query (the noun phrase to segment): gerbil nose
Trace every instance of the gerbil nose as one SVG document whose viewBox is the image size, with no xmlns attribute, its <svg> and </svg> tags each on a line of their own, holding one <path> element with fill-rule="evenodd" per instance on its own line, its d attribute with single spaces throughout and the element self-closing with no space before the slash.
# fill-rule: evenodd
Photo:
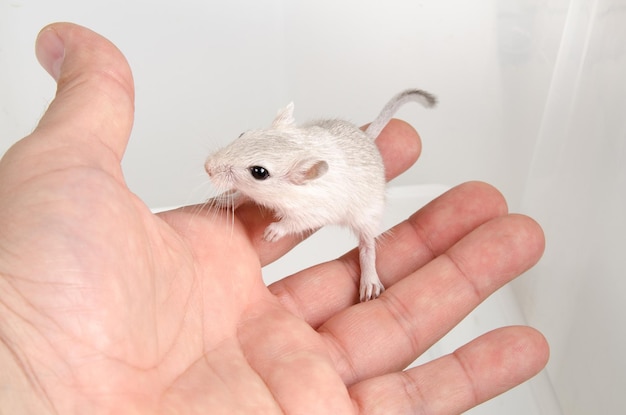
<svg viewBox="0 0 626 415">
<path fill-rule="evenodd" d="M 205 163 L 205 170 L 209 176 L 213 176 L 214 172 L 214 168 L 207 163 Z"/>
<path fill-rule="evenodd" d="M 219 176 L 226 176 L 230 177 L 233 171 L 233 167 L 229 165 L 214 165 L 213 163 L 207 162 L 205 165 L 205 170 L 210 177 Z"/>
<path fill-rule="evenodd" d="M 222 166 L 216 165 L 215 164 L 208 161 L 205 164 L 205 170 L 210 177 L 211 177 L 224 171 L 226 169 Z"/>
</svg>

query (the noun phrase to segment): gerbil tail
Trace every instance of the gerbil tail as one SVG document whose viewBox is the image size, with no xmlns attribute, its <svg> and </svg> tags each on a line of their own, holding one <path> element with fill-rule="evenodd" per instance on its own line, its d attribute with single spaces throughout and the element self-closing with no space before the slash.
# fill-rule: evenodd
<svg viewBox="0 0 626 415">
<path fill-rule="evenodd" d="M 396 95 L 387 103 L 378 116 L 368 127 L 365 132 L 374 139 L 376 138 L 398 110 L 402 106 L 406 103 L 412 101 L 417 102 L 428 108 L 434 107 L 437 102 L 437 98 L 433 95 L 425 91 L 417 89 L 408 89 Z"/>
</svg>

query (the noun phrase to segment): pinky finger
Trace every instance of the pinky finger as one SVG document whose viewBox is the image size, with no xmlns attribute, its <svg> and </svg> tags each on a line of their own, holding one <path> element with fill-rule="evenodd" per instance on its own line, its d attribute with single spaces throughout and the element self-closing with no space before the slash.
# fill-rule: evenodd
<svg viewBox="0 0 626 415">
<path fill-rule="evenodd" d="M 350 393 L 355 404 L 362 414 L 405 414 L 409 413 L 432 414 L 459 414 L 492 398 L 524 382 L 539 372 L 546 364 L 549 352 L 548 346 L 544 337 L 534 329 L 520 326 L 497 329 L 474 340 L 451 354 L 403 372 L 389 374 L 365 380 L 350 387 Z"/>
</svg>

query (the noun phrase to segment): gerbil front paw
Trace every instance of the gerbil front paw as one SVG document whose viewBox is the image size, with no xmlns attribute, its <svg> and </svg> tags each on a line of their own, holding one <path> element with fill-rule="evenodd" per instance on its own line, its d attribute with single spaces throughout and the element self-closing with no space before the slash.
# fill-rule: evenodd
<svg viewBox="0 0 626 415">
<path fill-rule="evenodd" d="M 272 222 L 265 230 L 264 235 L 264 239 L 269 242 L 274 242 L 284 237 L 287 233 L 284 228 L 280 222 Z"/>
<path fill-rule="evenodd" d="M 372 300 L 380 296 L 380 295 L 384 290 L 384 286 L 377 277 L 375 281 L 368 281 L 362 280 L 360 284 L 360 301 L 363 302 L 367 301 Z"/>
</svg>

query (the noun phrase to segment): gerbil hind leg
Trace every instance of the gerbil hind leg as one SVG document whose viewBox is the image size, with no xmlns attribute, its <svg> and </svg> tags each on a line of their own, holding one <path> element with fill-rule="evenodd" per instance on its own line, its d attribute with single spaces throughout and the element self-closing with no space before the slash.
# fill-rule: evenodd
<svg viewBox="0 0 626 415">
<path fill-rule="evenodd" d="M 376 258 L 375 239 L 373 235 L 367 235 L 361 234 L 359 238 L 359 257 L 361 272 L 359 293 L 360 291 L 360 302 L 368 301 L 376 298 L 384 291 L 384 287 L 379 278 L 376 269 Z"/>
</svg>

